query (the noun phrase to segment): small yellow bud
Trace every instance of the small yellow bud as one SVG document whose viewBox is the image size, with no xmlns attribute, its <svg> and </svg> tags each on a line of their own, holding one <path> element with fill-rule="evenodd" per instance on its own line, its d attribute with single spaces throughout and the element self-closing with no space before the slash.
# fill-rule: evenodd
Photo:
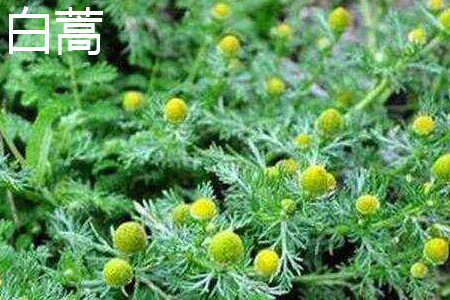
<svg viewBox="0 0 450 300">
<path fill-rule="evenodd" d="M 230 231 L 223 231 L 218 233 L 212 238 L 208 251 L 212 259 L 218 262 L 223 264 L 232 263 L 237 261 L 243 256 L 244 252 L 244 246 L 242 241 L 240 237 L 234 233 Z"/>
<path fill-rule="evenodd" d="M 297 172 L 298 168 L 298 164 L 296 160 L 291 158 L 292 159 L 285 159 L 278 162 L 277 165 L 280 169 L 283 172 L 288 175 L 293 175 Z"/>
<path fill-rule="evenodd" d="M 223 37 L 218 46 L 218 48 L 221 52 L 227 56 L 232 57 L 236 55 L 240 49 L 241 48 L 239 40 L 234 36 L 230 35 Z"/>
<path fill-rule="evenodd" d="M 147 236 L 145 230 L 139 223 L 135 222 L 125 222 L 120 225 L 114 233 L 113 238 L 114 249 L 115 248 L 125 254 L 130 254 L 134 253 L 139 252 L 145 249 L 147 245 Z"/>
<path fill-rule="evenodd" d="M 113 258 L 106 263 L 103 270 L 103 277 L 106 284 L 112 287 L 120 287 L 126 285 L 132 281 L 133 275 L 133 270 L 130 264 L 126 261 L 122 259 L 117 258 Z"/>
<path fill-rule="evenodd" d="M 122 98 L 122 103 L 124 110 L 129 112 L 133 112 L 142 108 L 145 104 L 145 96 L 141 92 L 131 91 L 125 93 Z"/>
<path fill-rule="evenodd" d="M 276 28 L 275 32 L 277 37 L 278 37 L 281 39 L 288 40 L 291 38 L 292 34 L 292 30 L 291 26 L 285 23 L 279 24 Z"/>
<path fill-rule="evenodd" d="M 338 133 L 343 127 L 344 121 L 342 115 L 335 109 L 329 109 L 322 112 L 317 121 L 317 126 L 319 130 L 323 133 L 327 135 L 333 135 Z"/>
<path fill-rule="evenodd" d="M 450 30 L 450 7 L 440 14 L 439 19 L 441 26 L 446 30 Z"/>
<path fill-rule="evenodd" d="M 174 224 L 179 225 L 184 225 L 187 221 L 189 217 L 190 207 L 189 205 L 183 203 L 175 207 L 172 214 L 173 222 Z"/>
<path fill-rule="evenodd" d="M 425 195 L 429 194 L 429 193 L 431 190 L 433 184 L 430 182 L 428 182 L 423 185 L 423 190 Z"/>
<path fill-rule="evenodd" d="M 165 116 L 165 120 L 171 123 L 178 123 L 183 121 L 186 119 L 188 112 L 189 109 L 187 105 L 182 99 L 178 98 L 171 98 L 165 106 L 164 110 Z"/>
<path fill-rule="evenodd" d="M 257 273 L 262 276 L 267 277 L 274 275 L 277 271 L 279 267 L 280 261 L 278 254 L 274 251 L 270 249 L 266 249 L 259 251 L 255 258 L 254 263 L 254 268 L 256 272 Z"/>
<path fill-rule="evenodd" d="M 266 89 L 269 95 L 274 96 L 274 97 L 279 96 L 283 94 L 285 90 L 285 85 L 283 81 L 281 79 L 277 78 L 270 78 L 266 83 Z"/>
<path fill-rule="evenodd" d="M 334 176 L 332 175 L 334 174 L 328 173 L 327 174 L 327 183 L 328 187 L 330 190 L 334 190 L 336 187 L 337 183 Z"/>
<path fill-rule="evenodd" d="M 281 206 L 284 212 L 288 214 L 291 214 L 295 212 L 296 208 L 296 202 L 291 199 L 283 199 L 281 202 Z"/>
<path fill-rule="evenodd" d="M 264 175 L 270 180 L 275 180 L 279 178 L 281 173 L 280 174 L 280 170 L 279 166 L 272 166 L 270 167 L 266 167 L 264 170 Z"/>
<path fill-rule="evenodd" d="M 308 134 L 300 134 L 294 138 L 294 144 L 300 149 L 305 149 L 309 147 L 312 142 L 312 136 Z"/>
<path fill-rule="evenodd" d="M 417 262 L 412 265 L 410 269 L 411 276 L 414 278 L 418 278 L 419 279 L 423 278 L 427 275 L 428 271 L 428 267 L 423 263 L 421 262 Z"/>
<path fill-rule="evenodd" d="M 222 20 L 228 18 L 231 14 L 231 9 L 228 4 L 222 3 L 218 3 L 213 7 L 211 12 L 213 16 L 217 19 Z"/>
<path fill-rule="evenodd" d="M 426 136 L 430 134 L 433 130 L 435 127 L 435 123 L 433 119 L 431 117 L 427 116 L 419 116 L 414 120 L 412 128 L 415 133 L 419 135 Z"/>
<path fill-rule="evenodd" d="M 337 96 L 336 100 L 340 106 L 347 107 L 351 105 L 353 105 L 352 104 L 354 100 L 354 94 L 350 91 L 341 91 Z"/>
<path fill-rule="evenodd" d="M 202 221 L 206 221 L 210 220 L 217 214 L 217 210 L 216 205 L 211 199 L 205 198 L 201 198 L 197 200 L 190 206 L 190 213 L 192 217 L 198 220 Z"/>
<path fill-rule="evenodd" d="M 304 191 L 312 196 L 320 196 L 326 193 L 329 189 L 329 180 L 328 173 L 323 166 L 317 165 L 312 165 L 303 172 L 300 177 L 300 183 Z"/>
<path fill-rule="evenodd" d="M 367 216 L 375 214 L 378 209 L 379 209 L 380 205 L 379 201 L 376 196 L 368 195 L 364 195 L 360 197 L 359 197 L 356 202 L 356 208 L 360 214 Z"/>
<path fill-rule="evenodd" d="M 316 42 L 316 44 L 319 50 L 323 52 L 330 50 L 332 46 L 332 42 L 329 38 L 325 37 L 320 37 Z"/>
<path fill-rule="evenodd" d="M 420 46 L 425 44 L 427 39 L 425 31 L 421 28 L 420 28 L 410 31 L 410 33 L 408 35 L 408 41 L 412 44 Z"/>
<path fill-rule="evenodd" d="M 433 263 L 436 264 L 443 264 L 448 259 L 449 251 L 449 245 L 447 241 L 441 238 L 433 238 L 425 243 L 423 251 L 423 255 Z"/>
<path fill-rule="evenodd" d="M 432 167 L 432 171 L 435 176 L 439 179 L 446 182 L 450 181 L 450 153 L 446 153 L 448 154 L 443 155 L 436 160 Z"/>
<path fill-rule="evenodd" d="M 443 0 L 429 0 L 428 6 L 430 10 L 435 11 L 443 10 L 444 6 Z"/>
<path fill-rule="evenodd" d="M 352 24 L 353 18 L 350 12 L 348 12 L 345 8 L 341 7 L 338 7 L 332 11 L 328 18 L 328 23 L 331 30 L 337 33 L 339 33 L 343 32 L 346 28 Z"/>
</svg>

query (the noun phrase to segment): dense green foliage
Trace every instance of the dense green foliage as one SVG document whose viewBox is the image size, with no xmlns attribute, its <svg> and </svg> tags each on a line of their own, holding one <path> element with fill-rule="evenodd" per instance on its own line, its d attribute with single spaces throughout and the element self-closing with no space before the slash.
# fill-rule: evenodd
<svg viewBox="0 0 450 300">
<path fill-rule="evenodd" d="M 450 137 L 450 15 L 438 0 L 396 1 L 228 0 L 217 6 L 218 2 L 203 0 L 66 0 L 50 1 L 0 0 L 0 296 L 2 300 L 190 299 L 444 299 L 450 294 L 448 255 L 450 208 Z M 54 12 L 72 6 L 74 10 L 104 10 L 103 23 L 96 25 L 101 37 L 102 52 L 96 57 L 80 51 L 58 53 L 58 35 L 63 31 L 61 23 L 56 23 Z M 50 13 L 50 54 L 23 51 L 8 55 L 8 14 L 21 12 L 26 4 L 30 13 Z M 16 46 L 37 45 L 40 37 L 23 34 L 16 39 Z M 32 19 L 15 23 L 21 29 L 39 28 L 40 24 Z"/>
</svg>

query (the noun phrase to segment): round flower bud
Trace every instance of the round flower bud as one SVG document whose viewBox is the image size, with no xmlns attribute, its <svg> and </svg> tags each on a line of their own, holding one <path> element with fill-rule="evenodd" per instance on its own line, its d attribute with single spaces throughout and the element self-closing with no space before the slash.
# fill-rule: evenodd
<svg viewBox="0 0 450 300">
<path fill-rule="evenodd" d="M 294 138 L 294 144 L 300 149 L 305 149 L 309 147 L 312 142 L 312 136 L 308 134 L 300 134 Z"/>
<path fill-rule="evenodd" d="M 178 98 L 171 98 L 165 106 L 164 110 L 165 116 L 165 120 L 171 123 L 178 123 L 183 121 L 186 119 L 188 112 L 189 109 L 187 105 L 182 99 Z"/>
<path fill-rule="evenodd" d="M 279 166 L 270 166 L 272 167 L 267 167 L 264 169 L 264 173 L 266 177 L 270 180 L 275 180 L 279 178 L 280 176 L 280 170 Z"/>
<path fill-rule="evenodd" d="M 359 197 L 356 202 L 356 209 L 357 209 L 359 213 L 366 216 L 375 214 L 378 209 L 379 209 L 380 205 L 379 201 L 376 196 L 368 195 L 364 195 L 360 197 Z"/>
<path fill-rule="evenodd" d="M 443 0 L 429 0 L 428 6 L 430 10 L 435 11 L 443 10 L 444 6 Z"/>
<path fill-rule="evenodd" d="M 274 97 L 279 96 L 283 94 L 285 90 L 285 85 L 283 81 L 281 79 L 277 78 L 270 78 L 266 83 L 266 89 L 269 95 Z"/>
<path fill-rule="evenodd" d="M 341 224 L 336 227 L 336 232 L 341 235 L 345 235 L 349 233 L 350 231 L 350 230 L 349 226 L 344 224 Z"/>
<path fill-rule="evenodd" d="M 331 49 L 332 45 L 332 41 L 329 38 L 325 37 L 320 37 L 316 42 L 317 48 L 318 46 L 319 51 L 325 52 Z"/>
<path fill-rule="evenodd" d="M 327 135 L 332 135 L 336 134 L 342 129 L 344 121 L 342 115 L 335 109 L 329 109 L 322 112 L 317 121 L 317 126 L 319 130 L 323 133 Z"/>
<path fill-rule="evenodd" d="M 435 176 L 436 177 L 441 180 L 446 182 L 450 181 L 450 153 L 446 153 L 448 154 L 443 155 L 436 160 L 432 167 L 432 171 Z"/>
<path fill-rule="evenodd" d="M 278 37 L 281 39 L 289 40 L 291 38 L 292 34 L 292 30 L 291 26 L 285 23 L 283 23 L 277 26 L 275 32 L 277 37 Z"/>
<path fill-rule="evenodd" d="M 103 270 L 103 278 L 106 284 L 112 287 L 119 287 L 124 286 L 131 282 L 133 277 L 133 270 L 130 264 L 125 260 L 117 258 L 113 258 L 106 263 Z"/>
<path fill-rule="evenodd" d="M 145 104 L 145 96 L 141 92 L 131 91 L 125 93 L 122 98 L 122 103 L 124 110 L 129 112 L 133 112 L 142 108 Z"/>
<path fill-rule="evenodd" d="M 198 220 L 205 221 L 211 220 L 217 213 L 217 209 L 215 204 L 211 199 L 205 198 L 201 198 L 197 200 L 190 206 L 190 213 L 192 217 Z"/>
<path fill-rule="evenodd" d="M 217 19 L 221 20 L 225 19 L 231 15 L 231 10 L 229 6 L 227 4 L 223 3 L 218 3 L 213 7 L 211 12 L 213 16 Z"/>
<path fill-rule="evenodd" d="M 443 12 L 440 14 L 439 19 L 441 26 L 446 30 L 450 30 L 450 8 L 448 9 L 447 9 Z"/>
<path fill-rule="evenodd" d="M 433 130 L 435 126 L 435 122 L 434 121 L 431 117 L 427 116 L 419 116 L 414 120 L 412 128 L 415 133 L 419 135 L 425 136 L 430 134 Z"/>
<path fill-rule="evenodd" d="M 418 45 L 423 45 L 425 44 L 427 39 L 425 31 L 421 28 L 419 28 L 411 31 L 410 32 L 408 35 L 408 40 L 411 44 Z"/>
<path fill-rule="evenodd" d="M 332 11 L 328 18 L 328 23 L 331 30 L 337 33 L 339 33 L 343 32 L 346 28 L 352 24 L 353 17 L 352 17 L 351 13 L 346 10 L 346 9 L 342 7 L 338 7 Z"/>
<path fill-rule="evenodd" d="M 337 184 L 335 178 L 332 173 L 327 173 L 327 182 L 328 188 L 329 190 L 333 190 L 335 189 Z"/>
<path fill-rule="evenodd" d="M 243 256 L 244 252 L 244 248 L 243 243 L 240 237 L 234 233 L 230 231 L 222 231 L 213 236 L 208 251 L 211 258 L 217 262 L 224 264 L 232 263 L 237 261 Z"/>
<path fill-rule="evenodd" d="M 257 273 L 262 276 L 269 277 L 273 275 L 277 272 L 280 262 L 280 260 L 278 254 L 274 251 L 270 249 L 266 249 L 259 251 L 255 258 L 254 263 L 254 268 L 256 272 Z"/>
<path fill-rule="evenodd" d="M 240 49 L 241 48 L 239 40 L 234 36 L 230 35 L 223 37 L 218 46 L 219 50 L 225 55 L 230 57 L 235 56 Z"/>
<path fill-rule="evenodd" d="M 125 254 L 131 254 L 136 253 L 142 251 L 146 248 L 147 244 L 147 236 L 145 230 L 143 226 L 136 222 L 125 222 L 120 225 L 114 233 L 113 240 L 114 248 Z"/>
<path fill-rule="evenodd" d="M 190 207 L 189 205 L 183 203 L 175 207 L 172 214 L 173 222 L 174 224 L 179 225 L 184 225 L 187 221 L 189 217 Z"/>
<path fill-rule="evenodd" d="M 295 212 L 296 208 L 296 202 L 291 199 L 283 199 L 281 202 L 281 206 L 283 210 L 286 214 L 291 214 Z"/>
<path fill-rule="evenodd" d="M 449 245 L 447 241 L 441 238 L 433 238 L 425 243 L 423 251 L 423 255 L 433 263 L 436 264 L 443 264 L 448 259 L 449 251 Z"/>
<path fill-rule="evenodd" d="M 340 106 L 347 107 L 349 106 L 353 103 L 354 99 L 354 96 L 352 92 L 350 91 L 341 91 L 337 96 L 336 100 Z"/>
<path fill-rule="evenodd" d="M 417 262 L 412 265 L 410 269 L 411 276 L 414 278 L 418 278 L 419 279 L 423 278 L 427 275 L 428 271 L 428 267 L 423 263 L 421 262 Z"/>
<path fill-rule="evenodd" d="M 298 168 L 298 164 L 296 160 L 291 158 L 289 159 L 285 159 L 278 162 L 277 165 L 280 169 L 283 172 L 288 175 L 293 175 L 297 172 Z"/>
<path fill-rule="evenodd" d="M 304 191 L 312 196 L 321 196 L 329 190 L 328 179 L 329 181 L 328 173 L 323 166 L 318 165 L 314 165 L 309 167 L 301 174 L 300 179 L 300 183 Z"/>
</svg>

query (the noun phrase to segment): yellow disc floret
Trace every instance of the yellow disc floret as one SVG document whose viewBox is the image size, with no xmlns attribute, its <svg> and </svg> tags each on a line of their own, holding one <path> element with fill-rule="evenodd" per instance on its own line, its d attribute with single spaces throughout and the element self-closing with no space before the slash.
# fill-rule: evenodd
<svg viewBox="0 0 450 300">
<path fill-rule="evenodd" d="M 329 109 L 322 112 L 317 121 L 317 126 L 319 130 L 323 133 L 327 135 L 333 135 L 338 133 L 343 127 L 344 121 L 342 115 L 335 109 Z"/>
<path fill-rule="evenodd" d="M 183 121 L 186 119 L 188 112 L 189 109 L 187 105 L 182 99 L 178 98 L 171 98 L 165 106 L 164 111 L 166 120 L 171 123 L 178 123 Z"/>
<path fill-rule="evenodd" d="M 438 11 L 443 9 L 444 7 L 444 5 L 443 0 L 429 0 L 428 5 L 429 9 L 433 11 Z"/>
<path fill-rule="evenodd" d="M 224 264 L 232 263 L 237 261 L 243 256 L 244 252 L 244 246 L 242 241 L 240 237 L 236 234 L 230 231 L 223 231 L 218 233 L 212 238 L 208 251 L 211 258 L 217 262 Z"/>
<path fill-rule="evenodd" d="M 291 199 L 286 198 L 281 201 L 281 206 L 283 210 L 286 214 L 291 214 L 295 212 L 296 208 L 296 202 Z"/>
<path fill-rule="evenodd" d="M 419 116 L 414 120 L 412 128 L 413 130 L 416 134 L 426 136 L 430 134 L 433 130 L 435 126 L 435 122 L 434 121 L 431 117 L 427 116 Z"/>
<path fill-rule="evenodd" d="M 312 136 L 308 134 L 300 134 L 294 138 L 294 144 L 300 149 L 305 149 L 309 147 L 312 142 Z"/>
<path fill-rule="evenodd" d="M 228 4 L 222 3 L 217 3 L 212 9 L 212 15 L 217 19 L 221 19 L 219 20 L 225 19 L 231 15 L 231 9 Z"/>
<path fill-rule="evenodd" d="M 275 77 L 270 79 L 266 82 L 266 89 L 269 95 L 274 96 L 279 96 L 283 94 L 285 90 L 285 85 L 283 81 L 280 79 Z"/>
<path fill-rule="evenodd" d="M 425 243 L 423 251 L 423 255 L 433 263 L 436 264 L 443 264 L 448 259 L 449 251 L 449 242 L 442 238 L 433 238 Z"/>
<path fill-rule="evenodd" d="M 336 100 L 339 104 L 340 105 L 346 107 L 350 106 L 353 103 L 354 99 L 354 94 L 350 91 L 341 91 L 337 96 Z"/>
<path fill-rule="evenodd" d="M 129 91 L 124 94 L 122 98 L 122 104 L 125 111 L 132 112 L 141 109 L 145 104 L 145 95 L 140 92 L 133 91 Z"/>
<path fill-rule="evenodd" d="M 450 7 L 440 14 L 439 19 L 441 26 L 446 30 L 450 30 Z"/>
<path fill-rule="evenodd" d="M 262 276 L 269 277 L 273 275 L 277 272 L 280 262 L 280 260 L 278 254 L 273 250 L 269 249 L 266 249 L 259 251 L 255 258 L 254 263 L 254 268 L 256 272 L 257 273 Z"/>
<path fill-rule="evenodd" d="M 190 206 L 190 213 L 192 217 L 198 220 L 205 221 L 211 220 L 217 213 L 217 210 L 216 205 L 213 200 L 206 198 L 201 198 L 197 200 Z"/>
<path fill-rule="evenodd" d="M 320 196 L 326 193 L 329 189 L 329 180 L 328 173 L 323 166 L 318 165 L 314 165 L 309 167 L 301 174 L 300 179 L 300 183 L 304 191 L 312 196 Z"/>
<path fill-rule="evenodd" d="M 231 57 L 236 55 L 240 49 L 240 42 L 235 36 L 229 35 L 223 38 L 220 42 L 218 46 L 218 48 L 221 52 L 227 56 Z"/>
<path fill-rule="evenodd" d="M 331 12 L 328 18 L 328 22 L 329 26 L 333 31 L 338 33 L 343 32 L 346 28 L 352 24 L 353 17 L 352 17 L 351 13 L 346 10 L 346 9 L 342 7 L 338 7 Z"/>
<path fill-rule="evenodd" d="M 357 199 L 355 206 L 359 213 L 366 216 L 372 215 L 376 213 L 380 206 L 380 204 L 378 198 L 372 195 L 363 195 Z"/>
<path fill-rule="evenodd" d="M 281 23 L 283 24 L 278 25 L 275 30 L 276 36 L 282 39 L 288 40 L 291 38 L 292 34 L 292 30 L 291 26 L 285 23 Z"/>
<path fill-rule="evenodd" d="M 178 225 L 182 225 L 186 223 L 189 217 L 190 207 L 189 205 L 183 203 L 175 207 L 172 214 L 173 222 L 174 224 Z"/>
<path fill-rule="evenodd" d="M 425 44 L 427 39 L 425 31 L 421 28 L 419 28 L 412 30 L 408 35 L 408 40 L 411 44 L 418 45 L 423 45 Z"/>
<path fill-rule="evenodd" d="M 278 162 L 277 165 L 280 169 L 283 172 L 288 175 L 293 175 L 297 172 L 298 168 L 298 164 L 296 160 L 292 158 L 288 159 L 284 159 Z"/>
<path fill-rule="evenodd" d="M 125 254 L 130 254 L 134 253 L 139 252 L 145 249 L 147 245 L 147 236 L 145 230 L 143 226 L 136 222 L 125 222 L 118 227 L 113 236 L 113 243 L 115 248 L 121 252 Z"/>
<path fill-rule="evenodd" d="M 103 278 L 105 282 L 108 286 L 115 287 L 120 287 L 126 285 L 132 281 L 133 275 L 133 270 L 130 264 L 125 260 L 117 258 L 113 258 L 106 263 L 103 270 Z"/>
<path fill-rule="evenodd" d="M 423 278 L 427 275 L 428 271 L 428 268 L 425 264 L 421 262 L 417 262 L 412 265 L 410 269 L 411 276 L 414 278 L 419 278 L 417 279 Z"/>
<path fill-rule="evenodd" d="M 448 154 L 443 155 L 436 160 L 432 167 L 432 171 L 435 176 L 439 179 L 446 182 L 450 181 L 450 153 L 446 153 Z"/>
</svg>

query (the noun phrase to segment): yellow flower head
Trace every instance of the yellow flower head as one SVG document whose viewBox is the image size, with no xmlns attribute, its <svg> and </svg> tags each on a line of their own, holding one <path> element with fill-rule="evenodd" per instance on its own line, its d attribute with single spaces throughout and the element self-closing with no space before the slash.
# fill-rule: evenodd
<svg viewBox="0 0 450 300">
<path fill-rule="evenodd" d="M 124 286 L 131 282 L 133 277 L 133 270 L 130 264 L 125 260 L 117 258 L 113 258 L 106 263 L 103 270 L 103 278 L 105 282 L 108 286 L 115 287 L 119 287 Z"/>
<path fill-rule="evenodd" d="M 282 39 L 288 40 L 291 38 L 292 34 L 292 30 L 291 26 L 285 23 L 284 23 L 277 25 L 275 32 L 276 32 L 276 36 Z"/>
<path fill-rule="evenodd" d="M 443 0 L 429 0 L 428 6 L 430 10 L 435 11 L 443 10 L 444 6 Z"/>
<path fill-rule="evenodd" d="M 288 198 L 281 200 L 281 206 L 284 212 L 288 214 L 291 214 L 295 212 L 296 208 L 296 202 L 291 199 L 286 199 Z"/>
<path fill-rule="evenodd" d="M 340 106 L 347 107 L 349 106 L 353 103 L 354 99 L 354 94 L 350 91 L 341 91 L 337 96 L 336 100 Z"/>
<path fill-rule="evenodd" d="M 285 85 L 283 81 L 280 79 L 275 77 L 270 79 L 266 82 L 266 89 L 269 95 L 274 96 L 279 96 L 283 94 L 285 90 Z"/>
<path fill-rule="evenodd" d="M 305 149 L 309 147 L 311 145 L 312 141 L 312 136 L 308 134 L 300 134 L 294 138 L 294 144 L 300 149 Z"/>
<path fill-rule="evenodd" d="M 379 201 L 376 196 L 368 195 L 364 195 L 360 197 L 359 197 L 356 202 L 356 208 L 360 214 L 367 216 L 375 214 L 378 209 L 379 209 L 380 205 Z"/>
<path fill-rule="evenodd" d="M 125 222 L 120 225 L 114 233 L 113 238 L 114 248 L 125 254 L 130 254 L 134 253 L 139 252 L 145 249 L 147 245 L 147 236 L 144 228 L 139 223 L 135 222 Z"/>
<path fill-rule="evenodd" d="M 122 98 L 122 104 L 125 111 L 132 112 L 141 109 L 145 104 L 145 96 L 141 92 L 133 91 L 129 91 L 124 94 Z"/>
<path fill-rule="evenodd" d="M 332 173 L 327 173 L 327 181 L 328 189 L 333 190 L 336 188 L 337 183 L 335 178 Z"/>
<path fill-rule="evenodd" d="M 182 99 L 178 98 L 171 98 L 165 106 L 164 110 L 165 116 L 165 120 L 171 123 L 178 123 L 183 121 L 186 119 L 188 112 L 189 109 L 187 105 Z"/>
<path fill-rule="evenodd" d="M 175 207 L 172 214 L 173 222 L 174 224 L 178 225 L 182 225 L 186 223 L 189 217 L 190 207 L 189 205 L 183 203 Z"/>
<path fill-rule="evenodd" d="M 428 271 L 428 267 L 423 263 L 421 262 L 417 262 L 412 265 L 410 269 L 411 276 L 414 278 L 418 278 L 419 279 L 423 278 L 427 275 Z"/>
<path fill-rule="evenodd" d="M 298 164 L 296 160 L 292 158 L 288 159 L 285 159 L 278 162 L 277 165 L 280 169 L 282 171 L 286 174 L 289 175 L 293 175 L 297 172 L 298 168 Z"/>
<path fill-rule="evenodd" d="M 446 182 L 450 181 L 450 153 L 446 153 L 448 154 L 443 155 L 436 160 L 432 167 L 432 171 L 435 176 L 436 177 L 441 180 Z"/>
<path fill-rule="evenodd" d="M 338 133 L 343 127 L 344 121 L 342 115 L 335 109 L 329 109 L 322 112 L 317 121 L 317 126 L 320 131 L 324 134 L 329 135 L 333 135 Z"/>
<path fill-rule="evenodd" d="M 346 9 L 342 7 L 338 7 L 331 12 L 328 18 L 328 22 L 329 26 L 333 31 L 338 33 L 343 32 L 346 28 L 352 24 L 353 18 L 350 12 L 346 10 Z"/>
<path fill-rule="evenodd" d="M 431 117 L 427 116 L 420 116 L 415 119 L 413 123 L 412 128 L 415 133 L 419 135 L 426 136 L 430 134 L 433 130 L 435 127 L 435 123 L 433 119 Z"/>
<path fill-rule="evenodd" d="M 303 172 L 300 177 L 300 183 L 304 191 L 312 196 L 320 196 L 326 193 L 329 189 L 329 180 L 328 173 L 323 166 L 317 165 L 312 165 Z"/>
<path fill-rule="evenodd" d="M 236 55 L 240 49 L 241 48 L 239 40 L 234 36 L 230 35 L 223 37 L 218 46 L 218 48 L 221 52 L 227 56 L 232 57 Z"/>
<path fill-rule="evenodd" d="M 217 262 L 224 264 L 233 263 L 239 260 L 243 256 L 244 252 L 244 246 L 242 241 L 240 237 L 236 234 L 230 231 L 223 231 L 218 233 L 212 238 L 208 251 L 211 258 Z"/>
<path fill-rule="evenodd" d="M 408 35 L 408 41 L 412 44 L 420 46 L 425 44 L 427 39 L 425 31 L 421 28 L 419 28 L 412 30 Z"/>
<path fill-rule="evenodd" d="M 228 4 L 222 3 L 218 3 L 213 7 L 211 12 L 213 16 L 217 19 L 222 20 L 228 18 L 231 14 L 231 9 Z"/>
<path fill-rule="evenodd" d="M 278 269 L 280 264 L 280 260 L 278 254 L 274 251 L 270 249 L 265 249 L 260 251 L 259 251 L 255 258 L 254 263 L 254 268 L 256 272 L 260 275 L 265 277 L 269 277 L 273 275 L 277 272 Z"/>
<path fill-rule="evenodd" d="M 192 217 L 198 220 L 205 221 L 211 220 L 217 213 L 217 209 L 215 204 L 211 199 L 205 198 L 201 198 L 197 200 L 190 206 L 190 213 Z"/>
<path fill-rule="evenodd" d="M 423 255 L 428 259 L 434 264 L 443 264 L 448 259 L 449 251 L 449 243 L 445 240 L 441 238 L 433 238 L 425 243 L 423 251 Z"/>
<path fill-rule="evenodd" d="M 449 8 L 440 14 L 439 19 L 440 23 L 445 30 L 450 30 L 450 8 Z"/>
</svg>

